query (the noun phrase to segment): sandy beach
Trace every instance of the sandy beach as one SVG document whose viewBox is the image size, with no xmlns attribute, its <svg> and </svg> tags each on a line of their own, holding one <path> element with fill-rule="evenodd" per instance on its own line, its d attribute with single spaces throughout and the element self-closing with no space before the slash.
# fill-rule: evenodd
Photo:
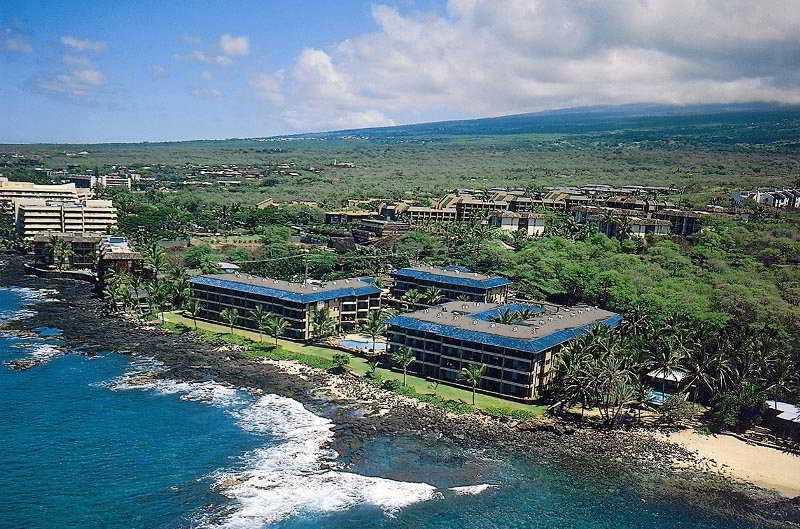
<svg viewBox="0 0 800 529">
<path fill-rule="evenodd" d="M 729 435 L 707 435 L 699 434 L 692 430 L 684 430 L 660 437 L 678 444 L 689 450 L 697 452 L 698 456 L 715 461 L 720 472 L 765 488 L 772 489 L 787 497 L 800 497 L 800 456 L 768 447 L 749 444 Z"/>
</svg>

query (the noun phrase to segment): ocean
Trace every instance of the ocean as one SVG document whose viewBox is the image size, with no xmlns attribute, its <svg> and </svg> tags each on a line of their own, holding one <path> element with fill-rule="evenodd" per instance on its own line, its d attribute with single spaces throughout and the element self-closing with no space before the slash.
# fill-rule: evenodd
<svg viewBox="0 0 800 529">
<path fill-rule="evenodd" d="M 110 352 L 89 357 L 70 353 L 59 338 L 59 329 L 38 329 L 38 337 L 0 337 L 0 529 L 102 528 L 107 529 L 261 528 L 298 529 L 323 528 L 603 528 L 626 529 L 704 528 L 749 529 L 756 526 L 743 521 L 710 515 L 678 505 L 649 502 L 612 484 L 525 460 L 479 450 L 462 450 L 442 442 L 399 436 L 377 438 L 367 442 L 362 457 L 348 461 L 323 446 L 333 434 L 330 421 L 294 400 L 269 394 L 255 396 L 208 381 L 196 383 L 161 381 L 132 385 L 138 372 L 159 368 L 155 363 Z M 23 289 L 0 289 L 0 319 L 24 317 L 27 305 L 43 296 L 41 292 Z M 10 360 L 36 357 L 43 363 L 26 371 L 14 371 L 4 364 Z"/>
</svg>

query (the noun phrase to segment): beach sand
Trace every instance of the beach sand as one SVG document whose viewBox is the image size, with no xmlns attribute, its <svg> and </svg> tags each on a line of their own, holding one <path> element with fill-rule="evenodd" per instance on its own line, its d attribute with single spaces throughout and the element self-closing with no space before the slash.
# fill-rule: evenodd
<svg viewBox="0 0 800 529">
<path fill-rule="evenodd" d="M 699 456 L 714 460 L 725 473 L 742 480 L 747 481 L 762 487 L 772 489 L 787 497 L 800 496 L 800 456 L 775 449 L 746 443 L 734 437 L 726 435 L 701 435 L 692 430 L 683 430 L 664 436 L 665 439 L 697 452 Z"/>
</svg>

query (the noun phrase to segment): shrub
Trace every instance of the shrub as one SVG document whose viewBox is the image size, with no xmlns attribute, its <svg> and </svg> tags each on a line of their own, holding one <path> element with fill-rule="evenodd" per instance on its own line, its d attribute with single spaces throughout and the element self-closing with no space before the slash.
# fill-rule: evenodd
<svg viewBox="0 0 800 529">
<path fill-rule="evenodd" d="M 677 395 L 672 395 L 663 403 L 659 411 L 663 419 L 670 424 L 674 424 L 689 420 L 693 417 L 696 411 L 694 405 L 681 396 Z"/>
</svg>

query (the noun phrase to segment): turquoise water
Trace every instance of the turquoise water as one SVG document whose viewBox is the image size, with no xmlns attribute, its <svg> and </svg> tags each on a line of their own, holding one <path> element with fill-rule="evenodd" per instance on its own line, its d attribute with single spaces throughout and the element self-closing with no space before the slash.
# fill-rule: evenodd
<svg viewBox="0 0 800 529">
<path fill-rule="evenodd" d="M 649 503 L 602 484 L 522 461 L 402 437 L 382 438 L 368 442 L 364 456 L 346 470 L 336 467 L 336 454 L 322 448 L 331 435 L 330 422 L 290 399 L 271 395 L 255 397 L 211 383 L 195 384 L 161 382 L 140 387 L 130 385 L 130 374 L 154 367 L 113 353 L 91 358 L 60 353 L 58 330 L 41 329 L 38 339 L 0 337 L 0 362 L 36 354 L 49 361 L 28 371 L 13 371 L 0 365 L 0 492 L 0 528 L 119 528 L 132 529 L 210 527 L 303 529 L 384 527 L 389 528 L 707 528 L 750 529 L 746 523 L 708 516 L 676 506 Z M 0 317 L 12 317 L 31 293 L 0 289 Z"/>
</svg>

